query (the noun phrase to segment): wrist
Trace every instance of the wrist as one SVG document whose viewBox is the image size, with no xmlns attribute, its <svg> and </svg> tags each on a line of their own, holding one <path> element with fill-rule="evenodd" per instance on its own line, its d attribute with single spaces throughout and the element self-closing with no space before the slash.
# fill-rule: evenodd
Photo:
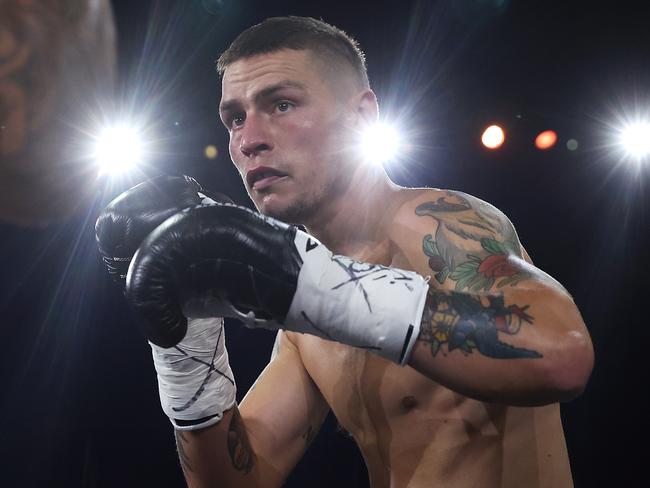
<svg viewBox="0 0 650 488">
<path fill-rule="evenodd" d="M 428 280 L 415 272 L 379 265 L 359 262 L 347 257 L 334 255 L 324 246 L 303 232 L 296 231 L 295 245 L 303 261 L 298 279 L 297 290 L 286 318 L 287 329 L 311 334 L 371 351 L 400 365 L 406 364 L 417 338 L 428 291 Z"/>
<path fill-rule="evenodd" d="M 154 365 L 157 373 L 160 399 L 162 408 L 176 429 L 183 430 L 191 430 L 207 427 L 220 421 L 224 412 L 235 404 L 236 387 L 233 375 L 229 365 L 222 318 L 206 318 L 204 319 L 188 319 L 188 328 L 186 336 L 178 345 L 170 348 L 162 348 L 151 343 Z"/>
</svg>

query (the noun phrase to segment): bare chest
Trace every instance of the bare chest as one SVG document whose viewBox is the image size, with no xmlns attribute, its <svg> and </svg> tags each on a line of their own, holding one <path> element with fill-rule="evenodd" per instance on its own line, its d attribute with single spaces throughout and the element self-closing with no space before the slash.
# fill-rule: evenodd
<svg viewBox="0 0 650 488">
<path fill-rule="evenodd" d="M 349 431 L 360 444 L 382 442 L 388 435 L 394 442 L 400 438 L 402 427 L 408 428 L 409 434 L 404 438 L 413 441 L 420 437 L 430 438 L 437 435 L 459 437 L 458 441 L 465 441 L 475 433 L 487 435 L 498 435 L 499 429 L 495 422 L 502 407 L 496 407 L 492 410 L 486 405 L 457 394 L 426 377 L 410 367 L 401 367 L 365 351 L 302 334 L 297 342 L 305 367 L 332 409 L 342 427 Z M 423 429 L 414 436 L 412 427 L 419 424 Z"/>
<path fill-rule="evenodd" d="M 477 486 L 571 486 L 570 469 L 557 405 L 536 408 L 508 407 L 496 404 L 488 404 L 462 396 L 440 385 L 409 367 L 402 368 L 370 353 L 307 335 L 298 335 L 297 344 L 305 367 L 332 409 L 342 427 L 354 437 L 366 461 L 372 486 L 452 486 L 456 487 Z"/>
</svg>

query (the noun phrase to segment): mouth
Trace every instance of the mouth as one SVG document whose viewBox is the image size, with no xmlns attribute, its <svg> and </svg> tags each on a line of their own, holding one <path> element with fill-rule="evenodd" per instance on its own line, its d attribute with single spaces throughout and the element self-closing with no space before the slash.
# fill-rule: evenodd
<svg viewBox="0 0 650 488">
<path fill-rule="evenodd" d="M 264 166 L 257 166 L 247 172 L 246 179 L 248 186 L 253 190 L 260 191 L 265 189 L 277 182 L 288 177 L 288 175 L 277 170 L 276 169 Z"/>
</svg>

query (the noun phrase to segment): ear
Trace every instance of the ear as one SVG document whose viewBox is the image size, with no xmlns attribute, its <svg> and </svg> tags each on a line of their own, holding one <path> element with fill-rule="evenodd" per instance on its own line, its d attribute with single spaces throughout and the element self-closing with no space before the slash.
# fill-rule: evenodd
<svg viewBox="0 0 650 488">
<path fill-rule="evenodd" d="M 356 111 L 360 123 L 365 126 L 369 126 L 374 124 L 377 122 L 379 113 L 377 98 L 375 94 L 371 89 L 367 88 L 362 91 L 357 95 L 356 107 Z"/>
</svg>

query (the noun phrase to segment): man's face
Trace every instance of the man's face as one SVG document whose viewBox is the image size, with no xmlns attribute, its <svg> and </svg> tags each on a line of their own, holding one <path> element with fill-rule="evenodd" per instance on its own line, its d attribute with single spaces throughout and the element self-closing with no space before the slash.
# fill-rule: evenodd
<svg viewBox="0 0 650 488">
<path fill-rule="evenodd" d="M 223 77 L 220 117 L 230 133 L 229 153 L 256 207 L 263 213 L 288 222 L 301 223 L 313 217 L 323 203 L 341 194 L 347 187 L 349 176 L 346 166 L 345 148 L 350 138 L 349 122 L 351 112 L 346 107 L 351 92 L 336 87 L 349 85 L 332 81 L 319 61 L 314 59 L 314 54 L 307 50 L 281 50 L 240 60 L 228 66 Z"/>
</svg>

